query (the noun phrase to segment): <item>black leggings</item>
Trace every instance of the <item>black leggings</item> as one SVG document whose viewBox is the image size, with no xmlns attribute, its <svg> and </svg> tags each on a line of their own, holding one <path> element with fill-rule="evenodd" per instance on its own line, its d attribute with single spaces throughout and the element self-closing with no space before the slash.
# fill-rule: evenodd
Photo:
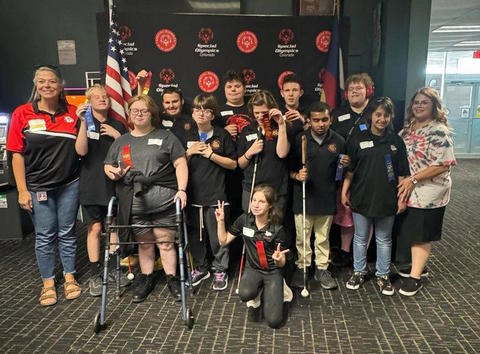
<svg viewBox="0 0 480 354">
<path fill-rule="evenodd" d="M 277 269 L 272 271 L 266 271 L 256 270 L 247 265 L 243 274 L 240 285 L 239 294 L 242 301 L 246 302 L 255 299 L 262 288 L 263 288 L 263 297 L 262 301 L 263 305 L 263 311 L 264 317 L 268 325 L 272 328 L 278 328 L 283 320 L 283 276 L 281 270 Z"/>
</svg>

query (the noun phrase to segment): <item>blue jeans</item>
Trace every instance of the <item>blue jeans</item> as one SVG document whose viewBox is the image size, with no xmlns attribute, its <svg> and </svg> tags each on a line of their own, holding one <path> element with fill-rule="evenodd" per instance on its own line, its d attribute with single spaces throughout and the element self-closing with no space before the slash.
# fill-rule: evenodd
<svg viewBox="0 0 480 354">
<path fill-rule="evenodd" d="M 391 234 L 395 216 L 389 216 L 381 218 L 370 218 L 357 213 L 353 213 L 354 225 L 353 253 L 354 261 L 354 271 L 365 275 L 367 271 L 367 247 L 370 229 L 373 223 L 375 227 L 375 235 L 377 250 L 376 276 L 381 276 L 388 275 L 390 270 L 392 241 L 392 236 Z"/>
<path fill-rule="evenodd" d="M 76 253 L 77 241 L 76 243 L 75 226 L 78 207 L 78 201 L 79 181 L 75 181 L 47 192 L 47 200 L 41 201 L 37 200 L 38 193 L 31 192 L 33 207 L 33 220 L 36 238 L 35 247 L 37 262 L 42 279 L 54 279 L 56 250 L 55 249 L 57 245 L 64 273 L 75 273 Z"/>
</svg>

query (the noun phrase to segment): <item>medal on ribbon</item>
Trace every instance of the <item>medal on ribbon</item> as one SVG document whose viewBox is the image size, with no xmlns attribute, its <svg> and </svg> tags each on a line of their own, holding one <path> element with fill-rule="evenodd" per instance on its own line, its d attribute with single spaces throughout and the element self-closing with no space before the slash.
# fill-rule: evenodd
<svg viewBox="0 0 480 354">
<path fill-rule="evenodd" d="M 264 270 L 268 270 L 269 269 L 265 251 L 264 244 L 262 240 L 257 240 L 256 243 L 257 253 L 259 260 L 260 265 Z"/>
<path fill-rule="evenodd" d="M 124 145 L 122 148 L 122 159 L 125 166 L 125 167 L 130 166 L 131 169 L 133 169 L 133 163 L 131 157 L 131 147 L 129 143 L 128 145 Z"/>
<path fill-rule="evenodd" d="M 385 164 L 387 172 L 387 174 L 389 182 L 391 182 L 395 180 L 395 175 L 393 167 L 392 159 L 390 154 L 386 154 L 385 157 Z"/>
<path fill-rule="evenodd" d="M 265 137 L 267 141 L 273 140 L 273 136 L 271 127 L 269 114 L 268 112 L 263 115 L 262 120 L 265 132 Z"/>
<path fill-rule="evenodd" d="M 150 87 L 151 87 L 152 73 L 153 72 L 149 71 L 144 83 L 144 85 L 142 90 L 142 94 L 144 95 L 148 95 Z"/>
</svg>

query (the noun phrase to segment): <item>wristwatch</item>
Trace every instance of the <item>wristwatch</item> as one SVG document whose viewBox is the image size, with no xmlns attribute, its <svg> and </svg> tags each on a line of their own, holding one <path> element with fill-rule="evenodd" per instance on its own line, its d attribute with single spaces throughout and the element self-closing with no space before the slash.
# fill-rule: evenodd
<svg viewBox="0 0 480 354">
<path fill-rule="evenodd" d="M 414 185 L 415 185 L 419 182 L 418 181 L 415 177 L 416 176 L 411 175 L 413 176 L 410 176 L 409 178 L 413 184 Z"/>
</svg>

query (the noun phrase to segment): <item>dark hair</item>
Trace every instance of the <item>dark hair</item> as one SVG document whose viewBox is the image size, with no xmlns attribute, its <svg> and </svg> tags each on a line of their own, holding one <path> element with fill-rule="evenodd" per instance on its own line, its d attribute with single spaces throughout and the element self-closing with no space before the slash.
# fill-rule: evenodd
<svg viewBox="0 0 480 354">
<path fill-rule="evenodd" d="M 300 89 L 302 89 L 302 85 L 298 78 L 296 74 L 292 73 L 293 74 L 289 74 L 284 77 L 282 83 L 282 91 L 284 86 L 287 83 L 297 83 L 300 87 Z"/>
<path fill-rule="evenodd" d="M 192 104 L 192 109 L 196 108 L 211 109 L 213 112 L 215 117 L 218 113 L 218 104 L 216 99 L 213 95 L 209 94 L 207 94 L 201 93 L 203 94 L 199 94 L 193 99 Z"/>
<path fill-rule="evenodd" d="M 444 107 L 439 94 L 438 91 L 433 88 L 429 87 L 424 87 L 419 89 L 418 89 L 412 97 L 409 104 L 407 108 L 407 115 L 404 124 L 405 127 L 409 127 L 411 125 L 413 117 L 414 116 L 412 107 L 414 102 L 417 95 L 421 94 L 427 97 L 431 100 L 432 104 L 432 118 L 437 121 L 443 124 L 449 128 L 447 120 L 447 116 L 445 107 Z"/>
<path fill-rule="evenodd" d="M 179 95 L 181 101 L 182 99 L 183 101 L 183 95 L 182 90 L 176 87 L 166 87 L 163 91 L 161 97 L 162 97 L 162 101 L 163 103 L 163 98 L 165 94 L 171 94 L 175 93 Z"/>
<path fill-rule="evenodd" d="M 277 200 L 276 192 L 270 185 L 264 184 L 260 184 L 255 187 L 252 194 L 252 198 L 255 193 L 260 192 L 264 194 L 266 200 L 270 207 L 268 214 L 268 219 L 270 223 L 275 224 L 282 225 L 282 215 L 281 211 L 276 204 Z"/>
<path fill-rule="evenodd" d="M 227 82 L 237 81 L 241 83 L 244 87 L 246 85 L 244 75 L 237 72 L 233 70 L 228 70 L 223 77 L 223 81 L 225 86 Z"/>
<path fill-rule="evenodd" d="M 380 107 L 384 109 L 387 115 L 391 117 L 391 120 L 389 126 L 391 128 L 393 128 L 393 123 L 392 123 L 394 116 L 394 105 L 392 100 L 388 97 L 378 97 L 371 101 L 367 107 L 366 112 L 367 122 L 371 123 L 373 113 Z"/>
<path fill-rule="evenodd" d="M 324 112 L 328 115 L 330 116 L 330 108 L 328 104 L 324 102 L 318 101 L 316 101 L 312 103 L 309 108 L 309 113 L 314 112 L 320 112 L 320 113 Z"/>
<path fill-rule="evenodd" d="M 248 102 L 248 112 L 249 116 L 252 121 L 256 121 L 253 112 L 253 106 L 257 106 L 266 105 L 268 109 L 277 108 L 278 110 L 278 105 L 274 97 L 273 96 L 269 91 L 265 90 L 257 90 L 252 96 Z"/>
<path fill-rule="evenodd" d="M 151 123 L 155 128 L 159 128 L 161 125 L 161 123 L 159 115 L 160 110 L 158 106 L 155 102 L 150 96 L 146 95 L 136 95 L 138 96 L 133 96 L 128 102 L 128 107 L 129 111 L 133 103 L 140 101 L 144 102 L 151 115 Z"/>
</svg>

